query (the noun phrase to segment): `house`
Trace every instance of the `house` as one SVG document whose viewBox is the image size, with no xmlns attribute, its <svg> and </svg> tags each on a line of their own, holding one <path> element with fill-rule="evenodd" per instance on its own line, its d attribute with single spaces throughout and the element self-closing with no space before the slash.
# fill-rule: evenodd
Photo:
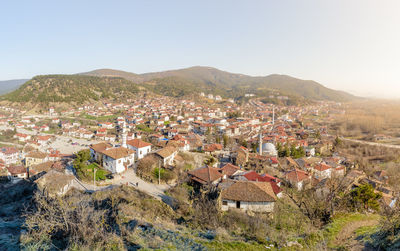
<svg viewBox="0 0 400 251">
<path fill-rule="evenodd" d="M 116 148 L 112 148 L 102 151 L 103 157 L 102 164 L 103 162 L 103 167 L 113 173 L 121 173 L 125 171 L 134 164 L 134 161 L 135 151 L 124 147 L 120 147 Z"/>
<path fill-rule="evenodd" d="M 66 194 L 73 186 L 75 178 L 74 175 L 67 174 L 63 172 L 53 169 L 48 172 L 38 179 L 35 182 L 40 190 L 46 192 L 48 195 L 53 196 L 62 196 Z"/>
<path fill-rule="evenodd" d="M 25 167 L 31 167 L 29 166 L 40 164 L 47 161 L 47 154 L 39 151 L 32 151 L 25 155 L 25 161 L 24 159 L 25 165 Z"/>
<path fill-rule="evenodd" d="M 192 182 L 196 184 L 203 185 L 210 185 L 208 184 L 216 185 L 223 179 L 225 175 L 221 173 L 219 168 L 209 167 L 211 166 L 204 166 L 206 167 L 201 167 L 194 170 L 188 172 L 188 174 Z"/>
<path fill-rule="evenodd" d="M 224 147 L 220 144 L 208 144 L 210 145 L 205 145 L 203 148 L 204 152 L 211 153 L 209 154 L 214 153 L 218 154 L 223 148 Z"/>
<path fill-rule="evenodd" d="M 156 152 L 156 156 L 157 154 L 162 160 L 163 166 L 172 165 L 173 165 L 173 161 L 178 152 L 178 150 L 174 147 L 168 146 L 166 147 L 165 147 Z"/>
<path fill-rule="evenodd" d="M 248 181 L 265 182 L 270 183 L 273 191 L 275 195 L 280 199 L 283 195 L 283 190 L 280 186 L 281 180 L 268 174 L 266 174 L 260 175 L 254 171 L 245 171 L 247 172 L 242 172 L 238 173 L 232 177 L 233 179 L 241 181 Z"/>
<path fill-rule="evenodd" d="M 17 163 L 19 160 L 19 150 L 14 147 L 2 147 L 0 150 L 0 159 L 3 160 L 5 165 L 8 165 Z"/>
<path fill-rule="evenodd" d="M 49 142 L 50 142 L 51 137 L 50 135 L 42 136 L 38 135 L 40 136 L 37 136 L 37 141 L 36 139 L 37 143 L 39 143 L 41 145 L 45 144 Z"/>
<path fill-rule="evenodd" d="M 136 151 L 136 157 L 137 159 L 141 159 L 149 153 L 151 152 L 151 148 L 152 144 L 141 140 L 139 139 L 131 139 L 133 140 L 129 140 L 126 142 L 128 148 L 133 150 Z"/>
<path fill-rule="evenodd" d="M 18 141 L 25 142 L 26 142 L 31 139 L 31 135 L 20 133 L 16 133 L 13 137 L 18 139 Z"/>
<path fill-rule="evenodd" d="M 286 180 L 294 187 L 298 190 L 302 190 L 306 185 L 308 181 L 309 183 L 311 180 L 311 176 L 306 172 L 295 168 L 295 169 L 290 171 L 286 173 Z"/>
<path fill-rule="evenodd" d="M 320 179 L 331 178 L 332 173 L 332 169 L 331 166 L 328 165 L 323 163 L 317 164 L 319 165 L 314 166 L 313 170 L 315 178 Z"/>
<path fill-rule="evenodd" d="M 55 162 L 53 161 L 47 161 L 40 164 L 34 165 L 29 167 L 28 169 L 29 177 L 35 179 L 36 179 L 42 176 L 53 168 Z"/>
<path fill-rule="evenodd" d="M 113 147 L 110 143 L 102 142 L 103 143 L 93 144 L 90 147 L 90 149 L 91 159 L 102 165 L 103 155 L 103 151 Z"/>
<path fill-rule="evenodd" d="M 277 199 L 273 191 L 271 184 L 267 182 L 240 181 L 238 181 L 233 184 L 227 188 L 223 189 L 220 196 L 221 204 L 221 210 L 226 211 L 230 208 L 234 208 L 243 210 L 247 211 L 260 212 L 273 212 L 275 203 Z"/>
<path fill-rule="evenodd" d="M 220 169 L 220 172 L 225 175 L 229 178 L 241 172 L 242 172 L 240 168 L 240 167 L 234 165 L 230 163 L 229 163 L 225 165 Z"/>
<path fill-rule="evenodd" d="M 13 165 L 6 167 L 7 171 L 7 175 L 9 180 L 11 181 L 15 181 L 28 178 L 28 174 L 27 170 L 24 166 L 20 165 Z"/>
</svg>

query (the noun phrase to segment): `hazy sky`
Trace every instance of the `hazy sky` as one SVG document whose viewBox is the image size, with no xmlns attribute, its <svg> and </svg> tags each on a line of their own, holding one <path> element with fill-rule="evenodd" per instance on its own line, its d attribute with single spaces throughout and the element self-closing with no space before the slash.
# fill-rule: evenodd
<svg viewBox="0 0 400 251">
<path fill-rule="evenodd" d="M 219 0 L 143 1 L 111 1 L 67 0 L 63 1 L 17 0 L 19 1 L 0 1 L 0 79 L 29 78 L 37 74 L 82 72 L 100 68 L 111 68 L 139 73 L 187 67 L 195 65 L 212 66 L 223 70 L 251 75 L 286 74 L 296 77 L 315 80 L 329 87 L 372 96 L 400 97 L 400 0 L 321 0 L 309 1 L 297 0 L 251 1 Z"/>
</svg>

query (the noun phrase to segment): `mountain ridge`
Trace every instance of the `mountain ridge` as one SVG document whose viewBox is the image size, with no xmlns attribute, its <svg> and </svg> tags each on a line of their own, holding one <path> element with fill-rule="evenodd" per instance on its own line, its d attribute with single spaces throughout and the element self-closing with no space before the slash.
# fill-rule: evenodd
<svg viewBox="0 0 400 251">
<path fill-rule="evenodd" d="M 13 91 L 17 89 L 23 84 L 28 81 L 30 80 L 28 79 L 13 79 L 11 80 L 6 80 L 0 81 L 0 95 L 8 93 Z"/>
<path fill-rule="evenodd" d="M 111 73 L 115 76 L 124 77 L 117 72 L 123 72 L 126 78 L 137 83 L 145 83 L 157 79 L 162 79 L 168 77 L 177 77 L 199 83 L 217 86 L 221 88 L 238 88 L 245 89 L 249 91 L 254 91 L 254 89 L 266 88 L 275 89 L 289 95 L 298 95 L 310 99 L 338 101 L 348 101 L 357 97 L 346 92 L 329 88 L 313 80 L 305 80 L 282 74 L 272 74 L 265 76 L 253 76 L 237 73 L 232 73 L 207 66 L 195 66 L 181 69 L 139 74 L 109 69 L 100 69 L 82 74 L 88 75 L 105 76 Z M 254 88 L 244 88 L 247 84 Z M 110 73 L 105 75 L 104 71 Z"/>
<path fill-rule="evenodd" d="M 242 74 L 232 73 L 209 67 L 195 66 L 182 69 L 140 74 L 111 69 L 102 69 L 70 75 L 42 75 L 36 76 L 22 85 L 16 90 L 1 97 L 1 100 L 20 103 L 55 103 L 59 102 L 79 104 L 100 100 L 106 98 L 114 98 L 129 97 L 142 91 L 166 96 L 179 97 L 191 95 L 199 95 L 201 91 L 207 94 L 219 95 L 224 98 L 232 98 L 241 102 L 246 100 L 246 94 L 252 93 L 268 102 L 283 102 L 277 99 L 278 96 L 288 96 L 287 100 L 283 104 L 290 105 L 303 103 L 308 100 L 349 101 L 357 97 L 345 92 L 330 89 L 315 81 L 298 79 L 287 75 L 273 74 L 266 76 L 259 76 L 255 77 Z"/>
</svg>

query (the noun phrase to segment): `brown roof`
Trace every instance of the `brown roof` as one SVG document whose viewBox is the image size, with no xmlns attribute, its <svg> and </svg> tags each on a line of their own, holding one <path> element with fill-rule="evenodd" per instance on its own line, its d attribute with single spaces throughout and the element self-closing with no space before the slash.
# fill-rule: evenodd
<svg viewBox="0 0 400 251">
<path fill-rule="evenodd" d="M 130 155 L 136 152 L 133 150 L 122 147 L 117 147 L 119 148 L 112 148 L 105 150 L 102 152 L 103 154 L 108 156 L 114 159 L 118 159 L 129 156 Z"/>
<path fill-rule="evenodd" d="M 166 146 L 168 147 L 164 147 L 155 153 L 163 158 L 165 158 L 172 155 L 173 153 L 177 151 L 177 149 L 176 148 L 171 146 Z"/>
<path fill-rule="evenodd" d="M 47 157 L 47 154 L 39 151 L 33 151 L 29 152 L 26 156 L 27 157 L 39 159 L 43 159 Z"/>
<path fill-rule="evenodd" d="M 21 165 L 17 166 L 11 166 L 7 167 L 8 172 L 12 175 L 22 174 L 27 172 L 27 170 L 24 166 L 20 166 Z"/>
<path fill-rule="evenodd" d="M 132 146 L 136 148 L 141 148 L 149 146 L 153 145 L 152 144 L 141 140 L 139 139 L 133 139 L 128 141 L 127 140 L 127 144 Z"/>
<path fill-rule="evenodd" d="M 226 174 L 228 176 L 232 176 L 236 171 L 240 170 L 240 167 L 234 165 L 230 163 L 227 164 L 221 168 L 223 174 Z"/>
<path fill-rule="evenodd" d="M 276 202 L 276 197 L 272 187 L 269 182 L 264 182 L 242 181 L 238 181 L 229 187 L 225 189 L 221 192 L 221 198 L 223 199 L 236 201 L 259 202 Z"/>
<path fill-rule="evenodd" d="M 327 170 L 331 168 L 332 167 L 323 163 L 319 163 L 321 164 L 315 166 L 314 169 L 318 171 L 323 171 Z"/>
<path fill-rule="evenodd" d="M 308 178 L 309 178 L 309 176 L 307 172 L 297 169 L 293 169 L 295 170 L 289 171 L 286 175 L 287 179 L 294 182 L 299 182 Z"/>
<path fill-rule="evenodd" d="M 48 161 L 37 165 L 31 166 L 29 169 L 29 173 L 32 174 L 36 174 L 44 172 L 48 172 L 52 167 L 54 162 L 52 161 Z"/>
<path fill-rule="evenodd" d="M 102 143 L 94 144 L 90 146 L 90 148 L 97 152 L 100 152 L 101 153 L 107 149 L 112 147 L 113 146 L 109 143 L 103 142 Z"/>
<path fill-rule="evenodd" d="M 211 152 L 219 150 L 222 150 L 223 148 L 224 147 L 220 144 L 208 144 L 210 145 L 205 145 L 204 147 L 204 151 L 207 152 Z"/>
<path fill-rule="evenodd" d="M 205 184 L 213 182 L 219 179 L 224 175 L 219 172 L 220 169 L 206 166 L 208 167 L 202 167 L 188 172 L 188 174 L 192 176 L 192 180 L 193 179 L 202 184 Z"/>
</svg>

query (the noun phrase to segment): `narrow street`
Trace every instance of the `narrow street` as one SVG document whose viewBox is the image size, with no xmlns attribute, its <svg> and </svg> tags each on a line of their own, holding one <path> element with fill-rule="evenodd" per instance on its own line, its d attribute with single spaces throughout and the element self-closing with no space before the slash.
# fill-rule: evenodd
<svg viewBox="0 0 400 251">
<path fill-rule="evenodd" d="M 164 200 L 167 196 L 163 193 L 172 186 L 164 184 L 159 185 L 150 183 L 143 180 L 137 176 L 132 169 L 128 170 L 121 175 L 116 175 L 113 180 L 107 182 L 107 185 L 102 186 L 98 185 L 94 186 L 93 183 L 88 183 L 78 180 L 78 178 L 75 178 L 75 182 L 74 186 L 76 189 L 90 192 L 111 189 L 117 186 L 124 185 L 132 186 L 139 190 L 160 200 Z"/>
</svg>

